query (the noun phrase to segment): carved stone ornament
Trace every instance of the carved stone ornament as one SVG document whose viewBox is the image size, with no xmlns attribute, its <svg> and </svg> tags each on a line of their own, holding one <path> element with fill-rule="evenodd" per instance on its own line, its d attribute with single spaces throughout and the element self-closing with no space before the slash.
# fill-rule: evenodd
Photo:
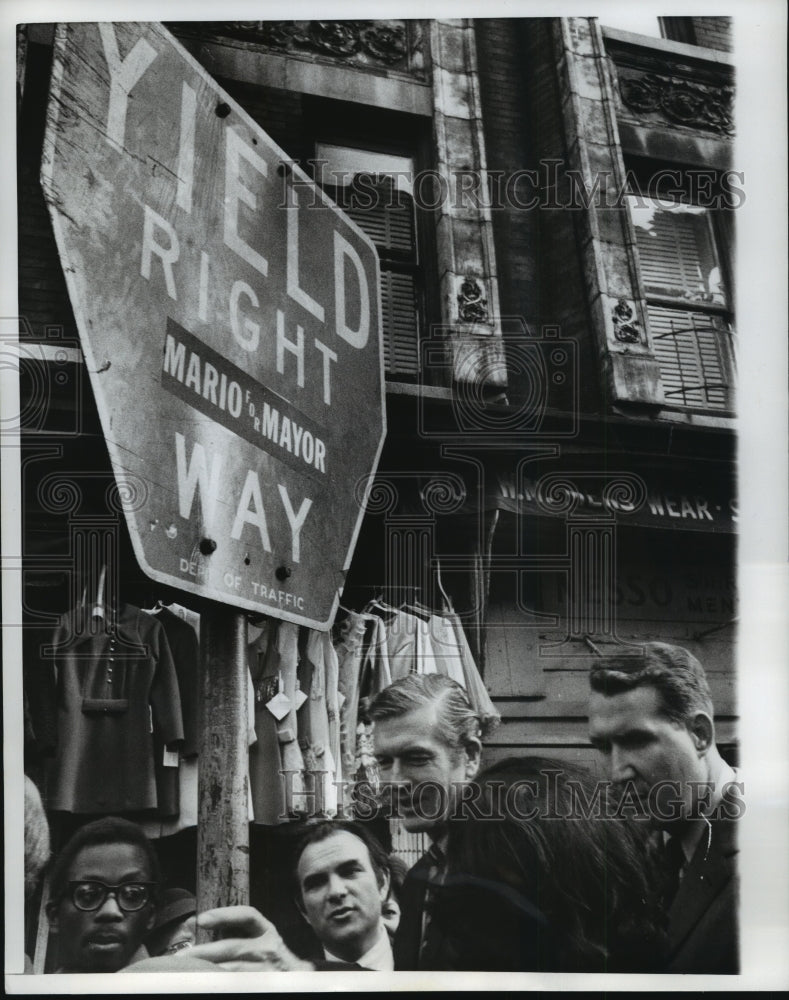
<svg viewBox="0 0 789 1000">
<path fill-rule="evenodd" d="M 625 299 L 620 298 L 612 311 L 612 317 L 614 328 L 614 335 L 621 343 L 635 343 L 640 340 L 639 323 L 634 317 L 634 309 Z"/>
<path fill-rule="evenodd" d="M 477 280 L 472 276 L 466 276 L 461 284 L 457 295 L 459 320 L 465 323 L 486 322 L 488 317 L 487 301 Z"/>
<path fill-rule="evenodd" d="M 262 21 L 216 22 L 211 26 L 214 33 L 227 35 L 282 50 L 305 50 L 340 60 L 365 61 L 391 66 L 406 59 L 408 51 L 405 22 L 353 20 L 343 21 L 324 21 L 314 20 L 301 22 L 289 21 Z"/>
<path fill-rule="evenodd" d="M 714 131 L 727 135 L 734 134 L 733 106 L 734 88 L 727 86 L 718 87 L 694 83 L 684 79 L 650 73 L 635 77 L 621 77 L 619 84 L 621 98 L 625 105 L 640 114 L 657 113 L 674 123 Z"/>
</svg>

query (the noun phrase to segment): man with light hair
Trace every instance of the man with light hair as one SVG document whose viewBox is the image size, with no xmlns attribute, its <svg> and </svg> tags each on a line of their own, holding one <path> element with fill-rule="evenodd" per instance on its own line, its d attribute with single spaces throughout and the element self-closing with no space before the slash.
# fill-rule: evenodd
<svg viewBox="0 0 789 1000">
<path fill-rule="evenodd" d="M 591 744 L 602 754 L 610 779 L 626 793 L 634 792 L 657 830 L 666 859 L 669 954 L 667 971 L 694 973 L 736 973 L 738 969 L 737 927 L 736 820 L 743 813 L 742 786 L 716 747 L 713 706 L 704 668 L 685 648 L 651 641 L 642 645 L 641 653 L 621 653 L 595 662 L 590 675 L 589 731 Z"/>
<path fill-rule="evenodd" d="M 462 801 L 465 788 L 477 774 L 480 766 L 483 732 L 482 721 L 471 705 L 464 688 L 443 674 L 410 674 L 381 691 L 371 704 L 369 713 L 374 723 L 373 740 L 382 785 L 390 790 L 397 812 L 408 832 L 425 832 L 432 842 L 429 851 L 408 871 L 401 893 L 401 922 L 394 940 L 395 969 L 442 969 L 443 942 L 429 918 L 428 909 L 432 885 L 440 884 L 446 872 L 446 849 L 448 826 Z"/>
</svg>

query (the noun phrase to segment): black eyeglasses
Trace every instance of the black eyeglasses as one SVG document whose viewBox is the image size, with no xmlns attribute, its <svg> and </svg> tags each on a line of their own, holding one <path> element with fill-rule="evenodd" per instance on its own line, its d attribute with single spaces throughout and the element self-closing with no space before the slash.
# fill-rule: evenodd
<svg viewBox="0 0 789 1000">
<path fill-rule="evenodd" d="M 109 885 L 99 881 L 73 881 L 68 884 L 73 904 L 80 911 L 95 911 L 103 906 L 109 894 L 113 893 L 120 909 L 125 912 L 133 912 L 141 910 L 150 900 L 157 883 L 151 882 L 127 882 L 117 885 Z"/>
</svg>

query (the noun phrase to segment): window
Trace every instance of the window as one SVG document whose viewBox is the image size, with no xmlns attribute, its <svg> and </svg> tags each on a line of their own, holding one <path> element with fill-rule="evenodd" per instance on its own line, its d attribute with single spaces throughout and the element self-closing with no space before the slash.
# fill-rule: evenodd
<svg viewBox="0 0 789 1000">
<path fill-rule="evenodd" d="M 600 18 L 600 23 L 607 27 L 611 27 L 630 32 L 655 37 L 661 37 L 662 33 L 660 24 L 661 18 L 647 15 L 639 11 L 636 5 L 621 4 L 619 11 L 613 4 L 611 12 Z"/>
<path fill-rule="evenodd" d="M 634 5 L 621 4 L 620 9 L 615 9 L 599 19 L 603 26 L 656 38 L 664 38 L 691 44 L 696 44 L 693 17 L 668 17 L 650 16 L 643 13 Z"/>
<path fill-rule="evenodd" d="M 698 410 L 734 411 L 735 360 L 731 305 L 719 256 L 712 213 L 706 208 L 681 199 L 657 198 L 631 193 L 628 202 L 635 231 L 647 304 L 647 313 L 654 353 L 659 363 L 667 406 Z"/>
<path fill-rule="evenodd" d="M 400 380 L 415 380 L 419 374 L 419 319 L 421 310 L 422 276 L 418 248 L 416 216 L 413 196 L 414 158 L 319 141 L 316 145 L 316 165 L 321 186 L 373 241 L 379 253 L 381 276 L 381 301 L 385 371 L 388 376 Z"/>
</svg>

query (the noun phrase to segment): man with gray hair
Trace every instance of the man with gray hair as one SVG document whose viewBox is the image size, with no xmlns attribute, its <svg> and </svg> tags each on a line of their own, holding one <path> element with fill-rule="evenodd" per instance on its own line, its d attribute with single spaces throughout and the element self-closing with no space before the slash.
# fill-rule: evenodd
<svg viewBox="0 0 789 1000">
<path fill-rule="evenodd" d="M 694 973 L 736 973 L 738 969 L 737 929 L 736 820 L 743 812 L 742 788 L 733 769 L 722 758 L 716 746 L 711 695 L 703 667 L 685 648 L 657 642 L 643 643 L 640 652 L 621 653 L 596 662 L 590 673 L 589 733 L 591 743 L 602 753 L 610 779 L 626 793 L 635 793 L 657 830 L 666 857 L 669 954 L 667 971 Z"/>
<path fill-rule="evenodd" d="M 406 829 L 411 832 L 425 831 L 432 842 L 430 850 L 407 873 L 401 895 L 401 921 L 394 941 L 395 969 L 441 969 L 442 942 L 429 920 L 427 909 L 432 884 L 440 883 L 445 872 L 445 853 L 448 825 L 463 795 L 463 789 L 478 773 L 481 757 L 483 725 L 462 687 L 446 676 L 439 674 L 410 674 L 381 691 L 371 704 L 369 713 L 374 723 L 373 740 L 382 785 L 390 791 Z"/>
</svg>

